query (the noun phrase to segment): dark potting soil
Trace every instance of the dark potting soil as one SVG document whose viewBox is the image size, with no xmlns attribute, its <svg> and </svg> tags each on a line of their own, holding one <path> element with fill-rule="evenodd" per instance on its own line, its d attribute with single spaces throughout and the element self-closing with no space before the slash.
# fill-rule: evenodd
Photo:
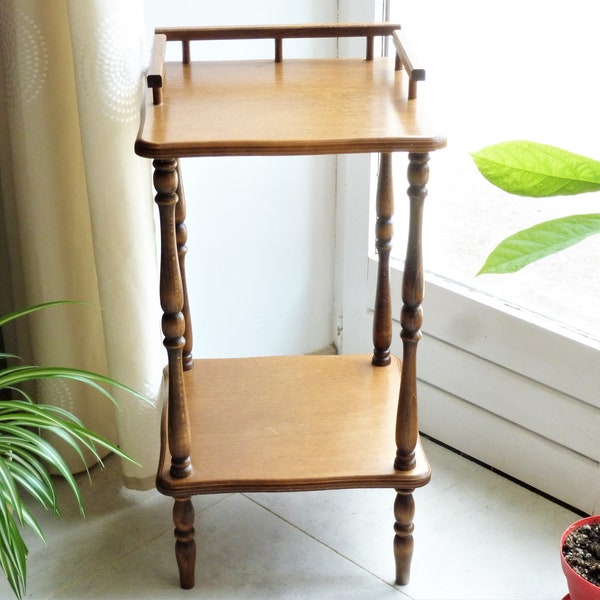
<svg viewBox="0 0 600 600">
<path fill-rule="evenodd" d="M 595 585 L 600 586 L 600 523 L 585 524 L 575 529 L 566 538 L 563 545 L 563 553 L 567 562 L 571 568 L 588 581 Z"/>
</svg>

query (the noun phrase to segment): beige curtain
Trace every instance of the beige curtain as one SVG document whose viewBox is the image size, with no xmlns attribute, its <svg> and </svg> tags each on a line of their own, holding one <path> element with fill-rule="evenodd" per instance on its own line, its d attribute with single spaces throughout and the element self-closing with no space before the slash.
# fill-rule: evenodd
<svg viewBox="0 0 600 600">
<path fill-rule="evenodd" d="M 0 183 L 2 227 L 0 231 L 2 310 L 58 299 L 86 300 L 87 304 L 50 309 L 28 321 L 28 331 L 6 341 L 38 364 L 61 364 L 103 372 L 141 391 L 149 400 L 145 403 L 125 394 L 118 394 L 119 409 L 81 387 L 53 386 L 40 390 L 42 400 L 72 409 L 87 425 L 113 440 L 142 465 L 123 464 L 124 479 L 128 486 L 143 490 L 152 485 L 158 452 L 159 392 L 163 356 L 160 340 L 155 239 L 149 165 L 132 152 L 138 125 L 145 61 L 143 0 L 0 0 L 1 105 L 0 110 Z M 73 460 L 74 471 L 82 468 Z"/>
</svg>

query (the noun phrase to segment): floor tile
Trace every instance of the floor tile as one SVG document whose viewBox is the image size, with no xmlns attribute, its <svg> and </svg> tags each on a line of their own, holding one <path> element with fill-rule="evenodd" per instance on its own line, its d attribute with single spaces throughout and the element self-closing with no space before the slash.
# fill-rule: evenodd
<svg viewBox="0 0 600 600">
<path fill-rule="evenodd" d="M 206 496 L 195 498 L 198 552 L 196 589 L 184 592 L 178 586 L 171 518 L 172 501 L 154 491 L 136 492 L 122 488 L 117 461 L 110 458 L 106 471 L 93 470 L 92 485 L 80 476 L 87 516 L 83 520 L 63 484 L 59 484 L 64 519 L 58 520 L 38 508 L 33 508 L 47 536 L 47 547 L 28 532 L 30 552 L 28 599 L 85 598 L 128 599 L 139 598 L 203 598 L 208 600 L 269 599 L 453 600 L 560 599 L 567 593 L 559 562 L 557 545 L 563 529 L 578 516 L 439 446 L 425 442 L 434 473 L 431 484 L 416 492 L 415 545 L 411 584 L 400 588 L 392 586 L 394 571 L 392 547 L 394 491 L 388 490 L 340 490 L 326 492 Z M 0 579 L 0 598 L 12 597 L 6 581 Z"/>
<path fill-rule="evenodd" d="M 233 495 L 201 512 L 197 520 L 198 544 L 197 583 L 193 592 L 180 590 L 177 585 L 172 533 L 169 531 L 118 558 L 105 558 L 96 571 L 64 587 L 56 596 L 62 598 L 188 598 L 192 596 L 208 600 L 324 598 L 357 600 L 366 598 L 402 600 L 403 595 L 295 528 L 284 523 L 279 518 L 240 495 Z"/>
<path fill-rule="evenodd" d="M 558 543 L 563 530 L 578 516 L 499 476 L 436 445 L 425 441 L 434 476 L 430 485 L 416 491 L 415 546 L 411 582 L 401 590 L 415 600 L 447 600 L 525 598 L 531 600 L 563 597 L 567 590 L 559 564 Z M 394 492 L 387 490 L 324 491 L 313 494 L 252 494 L 252 499 L 321 541 L 383 580 L 391 582 L 394 575 L 393 556 L 391 546 L 393 520 L 392 509 Z"/>
</svg>

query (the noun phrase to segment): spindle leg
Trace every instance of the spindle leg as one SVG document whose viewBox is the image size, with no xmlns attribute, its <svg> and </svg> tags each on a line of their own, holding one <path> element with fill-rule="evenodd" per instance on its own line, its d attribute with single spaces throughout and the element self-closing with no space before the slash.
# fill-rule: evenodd
<svg viewBox="0 0 600 600">
<path fill-rule="evenodd" d="M 183 369 L 188 370 L 193 367 L 193 358 L 192 353 L 193 341 L 192 324 L 189 305 L 185 264 L 185 260 L 187 252 L 187 228 L 185 224 L 186 214 L 187 210 L 180 164 L 178 160 L 177 165 L 178 186 L 176 191 L 178 198 L 175 211 L 177 249 L 181 276 L 183 299 L 183 304 L 182 313 L 184 317 L 185 325 L 184 335 L 185 343 L 182 351 Z"/>
<path fill-rule="evenodd" d="M 396 577 L 395 582 L 399 585 L 404 585 L 408 584 L 410 577 L 410 571 L 414 545 L 412 533 L 414 529 L 413 519 L 415 510 L 414 500 L 412 494 L 413 490 L 396 490 L 397 494 L 394 506 L 395 523 L 394 526 L 395 535 L 394 540 L 394 555 L 396 567 Z"/>
<path fill-rule="evenodd" d="M 182 354 L 185 343 L 185 327 L 183 287 L 178 253 L 176 227 L 176 206 L 178 202 L 178 189 L 177 160 L 173 159 L 157 160 L 153 161 L 154 169 L 154 185 L 157 192 L 155 198 L 159 210 L 161 234 L 160 298 L 163 311 L 162 326 L 168 357 L 168 436 L 171 459 L 171 476 L 178 478 L 188 477 L 192 470 L 190 458 L 190 433 L 183 379 Z"/>
<path fill-rule="evenodd" d="M 427 194 L 426 186 L 429 172 L 428 166 L 429 154 L 409 153 L 408 177 L 409 185 L 407 192 L 410 202 L 409 232 L 404 270 L 402 291 L 403 305 L 401 312 L 401 337 L 403 344 L 403 355 L 401 381 L 396 428 L 396 441 L 397 451 L 394 467 L 399 470 L 409 470 L 415 466 L 415 450 L 418 438 L 417 394 L 417 347 L 422 335 L 421 330 L 423 319 L 421 306 L 424 294 L 423 262 L 422 257 L 422 226 L 424 201 Z"/>
<path fill-rule="evenodd" d="M 429 172 L 428 165 L 429 155 L 425 153 L 409 153 L 408 177 L 409 185 L 407 192 L 410 203 L 409 232 L 404 270 L 402 296 L 403 304 L 401 315 L 401 337 L 403 344 L 403 361 L 396 427 L 396 441 L 397 451 L 394 466 L 396 470 L 405 471 L 412 469 L 416 463 L 415 450 L 418 439 L 417 393 L 417 348 L 421 335 L 424 286 L 422 252 L 422 226 L 424 201 L 427 194 L 426 186 Z M 410 569 L 413 552 L 414 509 L 413 489 L 398 489 L 394 506 L 395 522 L 394 553 L 396 564 L 396 584 L 406 585 L 410 577 Z"/>
<path fill-rule="evenodd" d="M 169 392 L 168 415 L 168 435 L 171 458 L 171 476 L 183 479 L 191 474 L 190 447 L 190 434 L 183 379 L 182 357 L 185 340 L 184 296 L 181 275 L 181 248 L 186 242 L 177 236 L 177 217 L 178 191 L 183 190 L 179 184 L 177 159 L 157 160 L 153 160 L 154 172 L 155 200 L 159 209 L 161 232 L 160 294 L 163 311 L 162 327 L 168 356 L 168 378 Z M 173 510 L 176 543 L 175 548 L 177 562 L 179 566 L 181 587 L 188 589 L 194 586 L 195 543 L 194 538 L 194 510 L 191 500 L 177 498 Z"/>
<path fill-rule="evenodd" d="M 174 533 L 176 540 L 175 551 L 180 577 L 180 584 L 183 589 L 190 589 L 194 587 L 195 583 L 195 571 L 196 547 L 194 537 L 195 532 L 194 525 L 195 514 L 192 502 L 190 498 L 178 499 L 175 500 L 173 511 L 173 519 L 175 527 Z"/>
<path fill-rule="evenodd" d="M 388 153 L 382 153 L 380 159 L 380 167 L 378 181 L 376 201 L 376 224 L 375 229 L 376 239 L 375 243 L 378 256 L 378 263 L 377 282 L 373 321 L 373 351 L 372 364 L 378 366 L 388 366 L 391 360 L 392 324 L 392 307 L 390 285 L 390 256 L 392 248 L 394 203 L 392 172 L 392 155 Z"/>
</svg>

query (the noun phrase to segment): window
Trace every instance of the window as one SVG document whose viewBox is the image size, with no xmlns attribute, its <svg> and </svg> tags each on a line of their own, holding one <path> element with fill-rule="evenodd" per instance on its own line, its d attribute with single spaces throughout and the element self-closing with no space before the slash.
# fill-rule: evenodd
<svg viewBox="0 0 600 600">
<path fill-rule="evenodd" d="M 401 24 L 411 39 L 418 40 L 418 56 L 427 70 L 428 80 L 422 88 L 436 113 L 445 122 L 450 144 L 442 156 L 432 158 L 431 200 L 427 209 L 427 270 L 456 283 L 567 326 L 600 341 L 600 279 L 597 266 L 600 253 L 600 236 L 592 237 L 579 246 L 531 266 L 514 275 L 474 277 L 488 253 L 507 235 L 544 220 L 574 213 L 600 212 L 600 195 L 537 200 L 512 197 L 492 187 L 477 172 L 468 154 L 486 145 L 511 139 L 526 139 L 559 146 L 600 159 L 600 149 L 595 136 L 600 93 L 595 65 L 600 49 L 596 20 L 588 17 L 590 4 L 582 0 L 567 3 L 555 0 L 504 1 L 493 5 L 475 0 L 422 0 L 418 2 L 390 0 L 390 20 Z"/>
</svg>

